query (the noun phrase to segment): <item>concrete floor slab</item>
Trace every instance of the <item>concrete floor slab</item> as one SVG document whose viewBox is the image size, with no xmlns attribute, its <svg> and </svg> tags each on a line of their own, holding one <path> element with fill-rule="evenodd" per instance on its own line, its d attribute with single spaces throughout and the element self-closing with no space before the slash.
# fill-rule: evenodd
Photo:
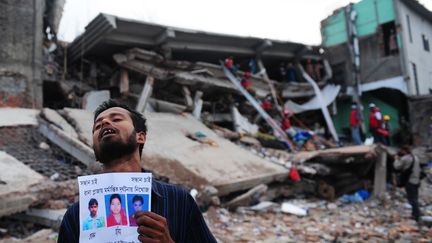
<svg viewBox="0 0 432 243">
<path fill-rule="evenodd" d="M 45 180 L 43 176 L 34 171 L 10 155 L 3 151 L 0 151 L 0 171 L 3 171 L 0 174 L 0 216 L 8 215 L 17 212 L 26 210 L 32 201 L 32 199 L 28 192 L 31 187 Z"/>
<path fill-rule="evenodd" d="M 38 123 L 36 118 L 40 112 L 41 111 L 33 109 L 15 108 L 0 108 L 0 127 L 12 126 L 33 125 L 35 126 L 39 124 Z"/>
<path fill-rule="evenodd" d="M 42 111 L 42 115 L 51 123 L 55 124 L 56 126 L 60 128 L 69 136 L 74 138 L 78 138 L 78 135 L 74 127 L 67 122 L 58 112 L 49 108 L 44 108 Z"/>
<path fill-rule="evenodd" d="M 65 108 L 64 109 L 65 115 L 70 119 L 67 119 L 73 123 L 72 125 L 76 128 L 75 129 L 79 136 L 79 139 L 91 147 L 93 143 L 92 140 L 93 115 L 93 113 L 89 111 L 81 109 Z"/>
</svg>

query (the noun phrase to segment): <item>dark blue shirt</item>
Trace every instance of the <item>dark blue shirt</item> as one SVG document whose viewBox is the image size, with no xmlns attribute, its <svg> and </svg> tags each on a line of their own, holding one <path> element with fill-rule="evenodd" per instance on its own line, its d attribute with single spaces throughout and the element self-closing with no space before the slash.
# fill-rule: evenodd
<svg viewBox="0 0 432 243">
<path fill-rule="evenodd" d="M 208 228 L 198 207 L 194 200 L 187 191 L 179 187 L 169 184 L 153 180 L 152 184 L 151 211 L 166 218 L 168 225 L 171 238 L 176 242 L 217 242 Z M 79 242 L 80 225 L 79 222 L 79 202 L 72 205 L 67 211 L 64 216 L 59 232 L 58 242 L 60 243 Z"/>
</svg>

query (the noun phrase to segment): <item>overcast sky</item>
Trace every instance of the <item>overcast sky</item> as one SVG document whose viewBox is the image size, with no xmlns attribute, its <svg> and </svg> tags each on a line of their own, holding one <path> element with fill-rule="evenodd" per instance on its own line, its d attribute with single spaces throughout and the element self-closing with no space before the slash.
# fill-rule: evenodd
<svg viewBox="0 0 432 243">
<path fill-rule="evenodd" d="M 290 41 L 316 45 L 320 44 L 321 40 L 320 29 L 320 21 L 324 19 L 336 9 L 359 0 L 223 0 L 66 0 L 65 7 L 58 36 L 61 40 L 70 41 L 83 32 L 86 25 L 101 12 L 158 24 L 212 32 Z M 428 9 L 432 11 L 432 0 L 420 0 Z"/>
</svg>

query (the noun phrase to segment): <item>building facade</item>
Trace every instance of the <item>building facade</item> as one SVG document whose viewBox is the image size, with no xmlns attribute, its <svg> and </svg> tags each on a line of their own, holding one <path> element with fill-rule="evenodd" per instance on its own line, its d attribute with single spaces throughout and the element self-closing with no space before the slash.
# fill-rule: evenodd
<svg viewBox="0 0 432 243">
<path fill-rule="evenodd" d="M 338 100 L 337 109 L 334 119 L 338 132 L 342 133 L 349 128 L 348 121 L 351 99 L 357 92 L 360 96 L 361 102 L 364 108 L 364 117 L 367 117 L 369 103 L 379 104 L 384 114 L 391 115 L 391 124 L 394 129 L 400 129 L 405 120 L 409 120 L 409 102 L 412 97 L 427 95 L 432 93 L 432 57 L 429 40 L 432 35 L 432 13 L 415 0 L 364 0 L 357 3 L 335 10 L 333 14 L 321 22 L 322 45 L 326 50 L 325 54 L 333 69 L 333 82 L 340 84 L 344 87 L 342 94 Z M 411 120 L 411 126 L 416 121 Z M 368 125 L 365 118 L 366 129 Z"/>
</svg>

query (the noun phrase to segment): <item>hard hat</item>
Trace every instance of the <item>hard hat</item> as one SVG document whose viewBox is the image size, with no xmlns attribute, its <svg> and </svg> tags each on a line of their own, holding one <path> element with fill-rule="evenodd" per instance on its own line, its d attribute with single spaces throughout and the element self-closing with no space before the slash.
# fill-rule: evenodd
<svg viewBox="0 0 432 243">
<path fill-rule="evenodd" d="M 385 121 L 389 121 L 390 120 L 390 116 L 388 115 L 384 115 L 383 118 Z"/>
<path fill-rule="evenodd" d="M 373 108 L 377 106 L 373 103 L 370 103 L 369 106 L 369 108 Z"/>
<path fill-rule="evenodd" d="M 248 71 L 246 72 L 245 72 L 244 76 L 246 77 L 250 77 L 251 75 L 249 71 Z"/>
</svg>

